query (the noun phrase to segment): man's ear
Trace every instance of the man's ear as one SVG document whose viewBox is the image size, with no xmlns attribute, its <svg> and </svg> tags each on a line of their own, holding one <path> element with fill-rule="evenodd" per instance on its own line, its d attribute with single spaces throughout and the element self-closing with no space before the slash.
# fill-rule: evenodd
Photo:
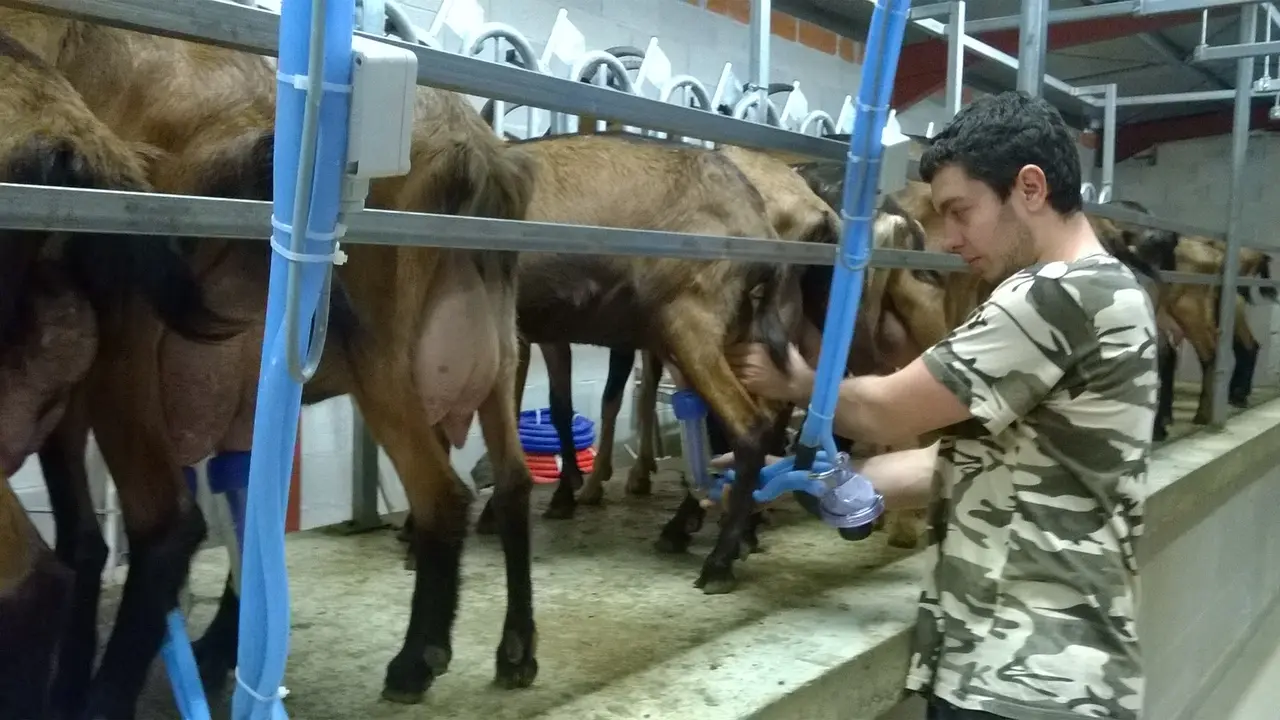
<svg viewBox="0 0 1280 720">
<path fill-rule="evenodd" d="M 1042 169 L 1038 165 L 1029 164 L 1022 167 L 1015 179 L 1013 190 L 1021 199 L 1028 212 L 1039 212 L 1047 202 L 1048 189 L 1047 180 Z"/>
</svg>

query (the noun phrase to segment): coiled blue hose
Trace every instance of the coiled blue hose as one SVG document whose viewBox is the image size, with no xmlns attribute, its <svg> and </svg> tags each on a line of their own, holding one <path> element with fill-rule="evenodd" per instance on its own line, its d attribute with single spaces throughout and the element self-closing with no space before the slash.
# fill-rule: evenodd
<svg viewBox="0 0 1280 720">
<path fill-rule="evenodd" d="M 536 453 L 561 453 L 561 448 L 558 434 L 550 419 L 550 408 L 521 411 L 519 415 L 518 430 L 521 443 L 525 452 Z M 575 412 L 571 425 L 575 450 L 581 451 L 592 446 L 595 438 L 593 421 Z"/>
</svg>

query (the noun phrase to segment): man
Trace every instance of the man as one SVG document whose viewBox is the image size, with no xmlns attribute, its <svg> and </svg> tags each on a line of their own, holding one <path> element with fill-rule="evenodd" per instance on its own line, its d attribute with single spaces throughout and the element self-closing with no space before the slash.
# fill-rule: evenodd
<svg viewBox="0 0 1280 720">
<path fill-rule="evenodd" d="M 907 366 L 888 376 L 844 379 L 834 421 L 837 435 L 885 445 L 942 429 L 936 448 L 879 455 L 860 470 L 880 490 L 890 508 L 929 507 L 932 568 L 926 573 L 906 688 L 926 696 L 931 720 L 1071 720 L 1088 717 L 1135 720 L 1142 714 L 1144 675 L 1136 634 L 1137 582 L 1134 542 L 1140 533 L 1157 384 L 1154 310 L 1133 273 L 1101 247 L 1082 211 L 1080 166 L 1075 145 L 1057 111 L 1041 99 L 1010 92 L 984 98 L 963 109 L 923 154 L 919 168 L 945 221 L 946 247 L 997 287 L 960 327 Z M 752 346 L 734 361 L 745 385 L 754 392 L 807 405 L 814 373 L 793 348 L 790 378 L 772 366 L 763 348 Z"/>
</svg>

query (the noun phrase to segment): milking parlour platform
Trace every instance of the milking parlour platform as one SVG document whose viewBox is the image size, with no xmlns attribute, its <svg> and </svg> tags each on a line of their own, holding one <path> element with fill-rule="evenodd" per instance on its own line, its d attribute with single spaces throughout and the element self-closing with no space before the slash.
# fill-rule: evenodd
<svg viewBox="0 0 1280 720">
<path fill-rule="evenodd" d="M 391 529 L 349 536 L 329 527 L 290 534 L 286 542 L 292 606 L 291 651 L 284 681 L 289 716 L 306 720 L 400 718 L 596 720 L 631 718 L 647 720 L 816 717 L 807 708 L 853 703 L 869 712 L 847 716 L 870 720 L 895 704 L 905 664 L 905 632 L 912 619 L 923 558 L 920 552 L 889 547 L 882 532 L 862 542 L 844 542 L 789 501 L 776 502 L 771 525 L 760 534 L 765 551 L 737 564 L 739 585 L 731 595 L 705 595 L 692 584 L 715 538 L 715 515 L 711 515 L 686 555 L 662 555 L 652 543 L 679 503 L 679 476 L 671 471 L 655 473 L 651 497 L 628 497 L 622 492 L 628 467 L 616 469 L 601 507 L 579 506 L 577 517 L 566 522 L 541 519 L 554 485 L 534 485 L 533 570 L 540 670 L 532 688 L 508 691 L 492 686 L 493 658 L 507 601 L 502 557 L 497 536 L 468 536 L 451 666 L 419 705 L 398 705 L 379 699 L 386 665 L 399 649 L 408 620 L 413 577 L 404 567 L 405 546 Z M 1214 434 L 1191 425 L 1196 387 L 1180 384 L 1171 436 L 1179 445 L 1152 466 L 1158 486 L 1188 475 L 1187 463 L 1205 462 L 1195 443 L 1226 446 L 1243 442 L 1236 427 Z M 191 574 L 189 628 L 197 638 L 212 617 L 226 576 L 227 556 L 222 548 L 209 548 L 196 557 Z M 155 662 L 138 720 L 178 718 L 162 662 Z M 1230 420 L 1247 429 L 1274 425 L 1280 417 L 1276 389 L 1259 388 L 1245 417 Z M 121 589 L 112 585 L 103 594 L 104 629 L 110 624 Z M 214 718 L 228 718 L 230 690 L 210 699 Z M 1183 504 L 1212 503 L 1210 494 L 1184 497 Z M 488 495 L 486 490 L 473 507 L 473 522 Z M 1160 534 L 1160 519 L 1152 517 L 1152 535 Z"/>
</svg>

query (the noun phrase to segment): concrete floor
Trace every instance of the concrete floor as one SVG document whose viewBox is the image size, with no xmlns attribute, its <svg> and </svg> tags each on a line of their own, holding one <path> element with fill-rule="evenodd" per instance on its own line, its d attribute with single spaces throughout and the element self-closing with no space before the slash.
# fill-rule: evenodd
<svg viewBox="0 0 1280 720">
<path fill-rule="evenodd" d="M 766 551 L 738 565 L 739 588 L 731 595 L 707 596 L 692 586 L 703 559 L 714 541 L 714 517 L 710 518 L 687 555 L 659 556 L 651 544 L 680 501 L 678 478 L 670 473 L 655 474 L 653 497 L 627 498 L 622 490 L 627 468 L 620 468 L 606 488 L 606 504 L 599 508 L 581 507 L 574 521 L 545 521 L 539 516 L 551 496 L 552 486 L 535 487 L 533 524 L 535 611 L 539 627 L 539 677 L 532 688 L 509 692 L 492 687 L 493 659 L 505 607 L 505 585 L 501 552 L 496 537 L 470 536 L 464 558 L 463 583 L 450 672 L 438 680 L 421 706 L 394 705 L 379 699 L 386 665 L 398 650 L 408 618 L 413 576 L 403 568 L 404 547 L 389 529 L 350 537 L 325 529 L 290 534 L 286 543 L 292 606 L 291 652 L 284 682 L 291 692 L 285 703 L 291 717 L 312 720 L 363 718 L 442 718 L 500 720 L 537 717 L 565 703 L 773 613 L 812 606 L 808 600 L 911 553 L 886 546 L 882 532 L 860 543 L 843 543 L 788 502 L 774 511 L 774 525 L 761 534 Z M 226 552 L 217 548 L 201 552 L 192 566 L 188 618 L 192 636 L 197 638 L 213 615 L 227 568 Z M 156 662 L 140 707 L 139 720 L 177 718 L 162 662 Z M 1201 429 L 1188 423 L 1195 406 L 1194 387 L 1180 386 L 1171 441 Z M 120 587 L 104 589 L 103 630 L 109 629 Z M 229 697 L 210 698 L 215 719 L 228 717 Z M 1276 390 L 1258 388 L 1255 404 L 1276 396 Z"/>
<path fill-rule="evenodd" d="M 533 530 L 535 610 L 539 628 L 539 677 L 530 689 L 509 692 L 491 687 L 495 650 L 505 607 L 505 584 L 497 538 L 470 536 L 464 559 L 464 578 L 450 671 L 436 682 L 423 706 L 394 705 L 379 699 L 385 666 L 399 648 L 408 617 L 413 577 L 402 567 L 403 547 L 389 530 L 347 537 L 323 530 L 290 534 L 286 543 L 292 598 L 291 653 L 284 684 L 291 690 L 286 705 L 291 717 L 318 720 L 329 718 L 529 718 L 759 618 L 781 610 L 807 606 L 806 598 L 847 583 L 856 575 L 906 556 L 911 552 L 887 547 L 880 532 L 862 543 L 843 543 L 792 505 L 774 512 L 776 524 L 761 535 L 766 551 L 738 565 L 739 588 L 731 595 L 707 596 L 693 586 L 702 560 L 714 541 L 714 521 L 711 517 L 686 556 L 657 555 L 651 544 L 679 501 L 677 478 L 670 474 L 655 475 L 653 497 L 627 499 L 622 491 L 625 468 L 607 486 L 606 506 L 580 509 L 578 517 L 565 523 L 536 519 Z M 195 638 L 212 616 L 226 571 L 226 553 L 218 548 L 201 553 L 194 565 L 190 585 L 193 599 L 188 621 Z M 156 662 L 138 719 L 177 718 L 162 663 Z M 535 488 L 535 511 L 539 513 L 551 496 L 550 485 Z M 210 698 L 215 717 L 228 717 L 227 698 Z M 114 613 L 115 591 L 104 602 L 104 631 Z"/>
</svg>

